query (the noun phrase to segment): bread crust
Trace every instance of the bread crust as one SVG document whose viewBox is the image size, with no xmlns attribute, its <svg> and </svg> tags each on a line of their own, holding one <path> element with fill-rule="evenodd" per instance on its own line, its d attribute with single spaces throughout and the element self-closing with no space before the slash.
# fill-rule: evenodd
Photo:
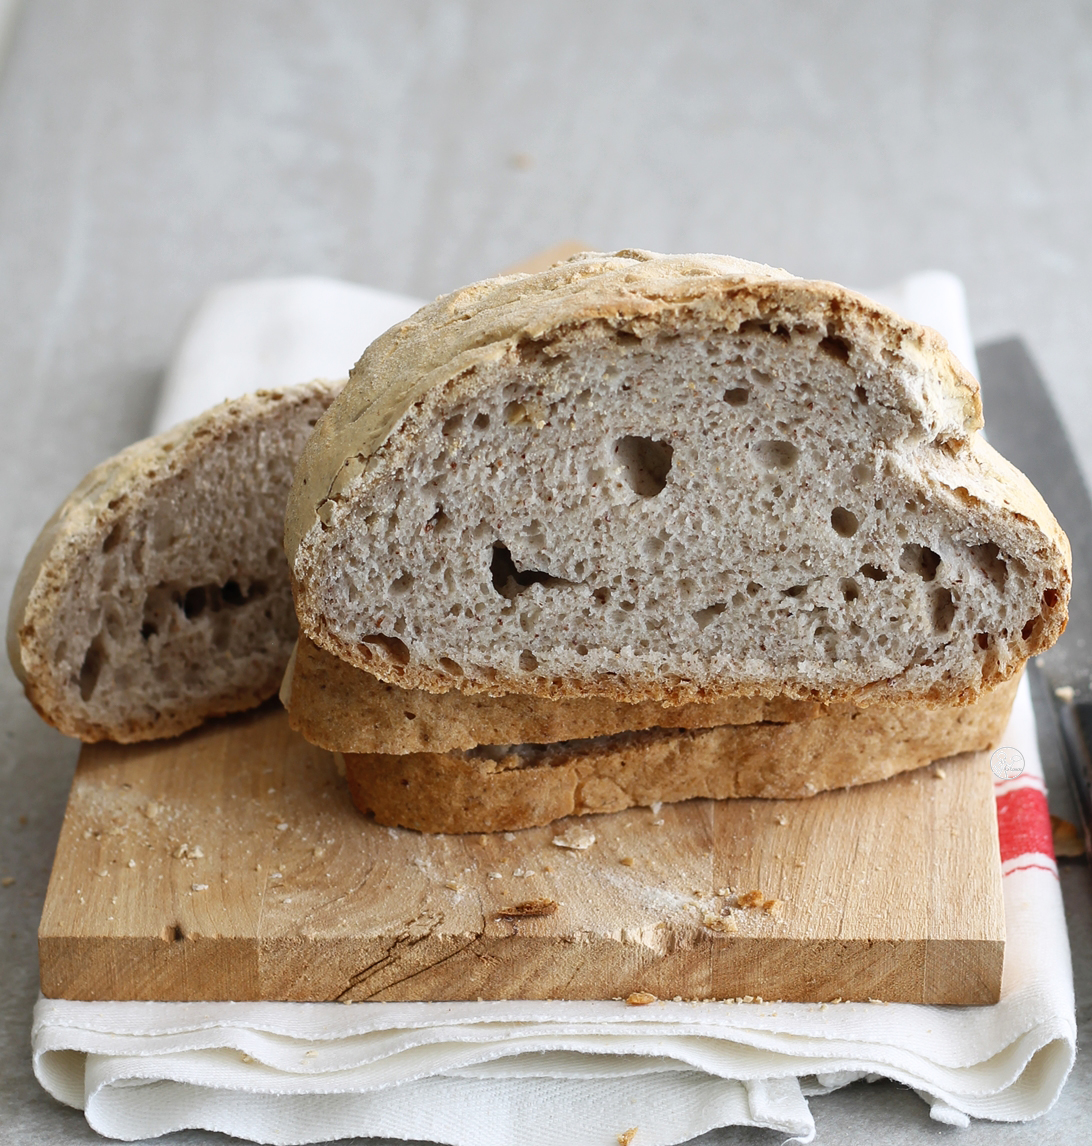
<svg viewBox="0 0 1092 1146">
<path fill-rule="evenodd" d="M 301 635 L 282 684 L 281 699 L 289 714 L 289 725 L 316 746 L 341 753 L 403 754 L 417 752 L 448 753 L 490 744 L 547 743 L 605 736 L 663 726 L 685 729 L 709 728 L 723 725 L 806 720 L 832 713 L 831 706 L 785 698 L 730 697 L 712 702 L 667 706 L 659 702 L 624 703 L 595 697 L 552 700 L 517 693 L 499 697 L 402 689 L 340 659 Z M 844 704 L 845 716 L 857 709 Z"/>
<path fill-rule="evenodd" d="M 962 704 L 1018 672 L 1026 657 L 1050 646 L 1064 630 L 1070 578 L 1068 541 L 1033 486 L 980 438 L 981 406 L 977 383 L 952 356 L 941 336 L 835 284 L 797 279 L 780 270 L 717 256 L 658 256 L 645 252 L 620 252 L 614 256 L 582 255 L 540 274 L 488 280 L 437 300 L 375 342 L 354 369 L 348 387 L 318 426 L 300 461 L 287 508 L 285 540 L 301 631 L 333 654 L 401 688 L 497 696 L 516 693 L 558 700 L 595 697 L 621 702 L 650 701 L 676 705 L 735 697 L 786 697 L 806 702 Z M 319 591 L 323 575 L 323 540 L 363 492 L 397 480 L 426 428 L 442 418 L 444 410 L 475 393 L 479 369 L 518 358 L 529 345 L 544 354 L 595 344 L 608 330 L 647 339 L 665 331 L 737 330 L 747 322 L 810 326 L 850 340 L 880 361 L 897 362 L 911 374 L 920 390 L 899 396 L 913 409 L 929 449 L 929 466 L 917 475 L 938 503 L 955 508 L 1001 546 L 1011 544 L 1016 552 L 1036 551 L 1050 571 L 1051 587 L 1020 655 L 988 664 L 980 676 L 937 680 L 926 687 L 910 681 L 906 672 L 882 680 L 818 686 L 803 680 L 708 679 L 699 681 L 657 674 L 542 675 L 490 668 L 487 675 L 455 677 L 413 658 L 386 656 L 383 645 L 347 642 L 324 613 Z"/>
<path fill-rule="evenodd" d="M 56 648 L 73 644 L 72 619 L 100 607 L 111 594 L 85 583 L 90 564 L 101 556 L 115 532 L 214 452 L 229 449 L 234 436 L 284 416 L 286 410 L 309 412 L 317 419 L 344 383 L 316 381 L 302 386 L 252 394 L 222 404 L 159 435 L 140 441 L 92 469 L 51 517 L 32 546 L 16 582 L 8 613 L 7 644 L 9 659 L 30 701 L 43 718 L 66 734 L 88 741 L 107 739 L 125 742 L 177 735 L 210 718 L 253 707 L 277 692 L 294 635 L 285 635 L 269 632 L 270 648 L 256 649 L 252 664 L 240 665 L 237 677 L 213 695 L 185 699 L 176 706 L 151 709 L 136 695 L 119 699 L 118 713 L 109 719 L 95 718 L 95 707 L 82 699 L 78 682 L 84 650 L 71 648 L 59 657 Z M 279 584 L 269 587 L 288 601 L 288 576 L 285 568 Z M 236 506 L 225 506 L 225 512 L 239 512 Z"/>
<path fill-rule="evenodd" d="M 407 755 L 345 754 L 347 782 L 355 805 L 382 824 L 439 833 L 512 831 L 545 824 L 565 816 L 618 811 L 629 807 L 696 798 L 800 798 L 830 789 L 873 782 L 956 754 L 989 750 L 997 744 L 1007 724 L 1019 677 L 986 691 L 974 704 L 924 710 L 908 706 L 880 708 L 781 724 L 765 722 L 700 730 L 660 729 L 561 745 L 530 757 L 514 752 L 508 755 L 412 753 Z"/>
</svg>

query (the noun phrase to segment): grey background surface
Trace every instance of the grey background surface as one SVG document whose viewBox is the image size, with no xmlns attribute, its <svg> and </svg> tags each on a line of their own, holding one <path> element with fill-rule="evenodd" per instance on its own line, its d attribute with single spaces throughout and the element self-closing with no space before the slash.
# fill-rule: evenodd
<svg viewBox="0 0 1092 1146">
<path fill-rule="evenodd" d="M 570 236 L 597 246 L 728 252 L 855 285 L 881 284 L 915 270 L 942 266 L 964 277 L 977 339 L 1021 334 L 1047 377 L 1085 472 L 1092 477 L 1092 364 L 1087 349 L 1092 300 L 1092 7 L 1087 3 L 684 3 L 260 2 L 248 0 L 30 0 L 16 16 L 0 81 L 0 572 L 4 602 L 37 529 L 89 467 L 145 432 L 159 381 L 187 318 L 206 288 L 225 279 L 266 274 L 323 273 L 426 297 L 486 275 Z M 6 667 L 0 670 L 0 872 L 16 882 L 0 889 L 0 928 L 5 988 L 0 994 L 0 1110 L 9 1140 L 36 1144 L 98 1141 L 78 1113 L 58 1106 L 37 1087 L 29 1068 L 29 1019 L 37 988 L 35 930 L 77 747 L 39 722 Z M 958 1133 L 929 1122 L 926 1107 L 909 1091 L 881 1082 L 814 1101 L 820 1143 L 925 1142 Z M 1092 1116 L 1092 1066 L 1084 1053 L 1057 1107 L 1031 1126 L 972 1125 L 960 1143 L 1078 1141 Z M 1092 885 L 1083 863 L 1062 870 L 1076 964 L 1081 1034 L 1088 1035 L 1092 997 Z M 767 1132 L 729 1130 L 706 1136 L 707 1143 L 778 1142 Z M 169 1143 L 227 1141 L 220 1136 L 182 1132 Z"/>
</svg>

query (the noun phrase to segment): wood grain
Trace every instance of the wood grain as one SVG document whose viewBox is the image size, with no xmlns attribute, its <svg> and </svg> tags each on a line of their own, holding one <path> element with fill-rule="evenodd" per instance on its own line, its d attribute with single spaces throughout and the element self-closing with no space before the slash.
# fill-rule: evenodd
<svg viewBox="0 0 1092 1146">
<path fill-rule="evenodd" d="M 990 1003 L 999 997 L 1004 945 L 1004 916 L 991 776 L 985 755 L 969 755 L 876 784 L 795 801 L 695 801 L 567 821 L 541 828 L 488 836 L 433 836 L 379 827 L 353 809 L 334 757 L 293 734 L 281 709 L 270 707 L 159 744 L 84 746 L 71 791 L 39 932 L 42 990 L 49 997 L 95 1000 L 446 1000 L 488 998 L 613 998 L 644 990 L 664 998 L 867 999 L 944 1003 Z M 595 843 L 583 850 L 556 846 L 553 840 L 574 826 L 594 833 Z M 734 906 L 737 897 L 758 890 L 771 908 Z"/>
</svg>

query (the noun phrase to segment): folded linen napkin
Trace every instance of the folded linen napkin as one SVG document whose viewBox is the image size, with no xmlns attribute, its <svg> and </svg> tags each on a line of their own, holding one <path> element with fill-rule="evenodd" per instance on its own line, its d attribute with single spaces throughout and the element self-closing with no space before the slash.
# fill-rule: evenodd
<svg viewBox="0 0 1092 1146">
<path fill-rule="evenodd" d="M 661 1003 L 639 1009 L 611 1002 L 371 1003 L 90 1003 L 40 999 L 32 1034 L 35 1075 L 56 1099 L 84 1109 L 90 1125 L 104 1135 L 131 1141 L 189 1127 L 216 1130 L 263 1143 L 309 1143 L 360 1135 L 431 1140 L 463 1146 L 573 1146 L 608 1143 L 635 1126 L 634 1146 L 668 1146 L 728 1124 L 762 1126 L 811 1142 L 816 1129 L 806 1100 L 862 1078 L 890 1077 L 916 1089 L 939 1121 L 965 1126 L 969 1117 L 1026 1120 L 1047 1111 L 1061 1089 L 1075 1055 L 1075 1016 L 1069 950 L 1027 683 L 1023 684 L 1004 740 L 1025 758 L 1023 774 L 996 784 L 1008 942 L 1001 1002 L 994 1007 L 941 1007 L 912 1005 Z M 218 399 L 253 389 L 256 378 L 241 347 L 260 345 L 265 323 L 293 330 L 294 361 L 321 363 L 301 375 L 345 373 L 358 346 L 375 334 L 356 286 L 324 283 L 326 299 L 342 291 L 358 340 L 341 339 L 347 362 L 306 358 L 309 345 L 325 354 L 331 323 L 310 326 L 307 315 L 315 279 L 235 284 L 201 309 L 178 360 L 206 366 L 173 369 L 171 379 L 194 377 L 200 384 L 197 405 L 186 406 L 184 385 L 160 408 L 161 427 Z M 935 272 L 874 295 L 939 327 L 971 368 L 974 358 L 961 287 L 954 277 Z M 400 298 L 382 313 L 396 319 L 415 304 Z"/>
</svg>

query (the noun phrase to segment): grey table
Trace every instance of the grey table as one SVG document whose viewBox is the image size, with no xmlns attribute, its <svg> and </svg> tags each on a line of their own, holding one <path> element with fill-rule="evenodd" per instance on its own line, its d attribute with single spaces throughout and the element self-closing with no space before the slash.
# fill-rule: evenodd
<svg viewBox="0 0 1092 1146">
<path fill-rule="evenodd" d="M 1092 476 L 1092 361 L 1086 339 L 1092 298 L 1092 11 L 1086 3 L 791 3 L 381 3 L 224 0 L 33 0 L 16 13 L 0 83 L 0 489 L 0 599 L 6 601 L 22 558 L 44 519 L 90 466 L 145 432 L 160 378 L 188 314 L 207 287 L 226 278 L 289 273 L 329 274 L 426 297 L 490 273 L 571 235 L 597 246 L 729 252 L 856 285 L 879 284 L 914 270 L 941 265 L 965 278 L 977 337 L 1021 334 L 1048 378 L 1086 476 Z M 7 669 L 0 670 L 0 874 L 16 880 L 0 890 L 0 927 L 6 988 L 0 998 L 0 1114 L 8 1140 L 34 1145 L 98 1141 L 77 1113 L 54 1104 L 30 1075 L 28 1027 L 37 988 L 35 931 L 77 748 L 37 720 Z M 862 1084 L 813 1103 L 822 1143 L 920 1143 L 949 1135 L 904 1088 Z M 1092 1056 L 1083 1053 L 1059 1103 L 1045 1119 L 1027 1126 L 972 1125 L 961 1144 L 1078 1141 L 1092 1114 Z M 1063 866 L 1082 1036 L 1087 1038 L 1092 1000 L 1092 881 L 1084 864 Z M 703 1141 L 775 1143 L 769 1132 L 724 1130 Z M 223 1141 L 219 1135 L 178 1133 L 174 1144 Z"/>
</svg>

